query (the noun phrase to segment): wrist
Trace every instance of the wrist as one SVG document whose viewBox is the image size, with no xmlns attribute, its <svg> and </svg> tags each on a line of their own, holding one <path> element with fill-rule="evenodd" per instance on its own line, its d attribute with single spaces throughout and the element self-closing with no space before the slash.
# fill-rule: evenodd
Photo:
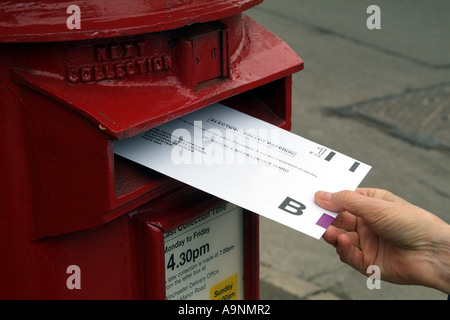
<svg viewBox="0 0 450 320">
<path fill-rule="evenodd" d="M 432 267 L 434 271 L 429 279 L 430 279 L 430 286 L 444 292 L 450 296 L 450 225 L 445 224 L 439 231 L 434 242 L 432 253 L 434 258 L 431 261 Z"/>
</svg>

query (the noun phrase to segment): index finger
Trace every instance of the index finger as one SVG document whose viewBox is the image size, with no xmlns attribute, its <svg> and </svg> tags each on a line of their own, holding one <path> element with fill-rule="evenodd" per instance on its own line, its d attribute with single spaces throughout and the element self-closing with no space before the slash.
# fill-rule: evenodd
<svg viewBox="0 0 450 320">
<path fill-rule="evenodd" d="M 374 188 L 357 188 L 355 192 L 368 197 L 375 198 L 387 201 L 402 203 L 410 203 L 408 202 L 402 198 L 386 190 Z"/>
<path fill-rule="evenodd" d="M 315 200 L 318 205 L 325 209 L 336 212 L 348 211 L 350 213 L 361 218 L 370 223 L 374 223 L 391 215 L 393 206 L 396 208 L 398 199 L 394 198 L 390 195 L 388 193 L 365 190 L 358 192 L 354 192 L 345 190 L 340 192 L 332 193 L 321 191 L 316 192 L 315 196 Z"/>
</svg>

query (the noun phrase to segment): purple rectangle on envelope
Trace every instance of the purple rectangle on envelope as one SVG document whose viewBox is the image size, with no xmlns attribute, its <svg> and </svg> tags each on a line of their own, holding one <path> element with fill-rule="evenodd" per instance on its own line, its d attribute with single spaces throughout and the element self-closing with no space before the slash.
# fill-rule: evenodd
<svg viewBox="0 0 450 320">
<path fill-rule="evenodd" d="M 332 222 L 333 222 L 334 219 L 335 218 L 325 213 L 324 212 L 318 221 L 317 221 L 316 225 L 318 225 L 326 229 L 327 229 Z"/>
</svg>

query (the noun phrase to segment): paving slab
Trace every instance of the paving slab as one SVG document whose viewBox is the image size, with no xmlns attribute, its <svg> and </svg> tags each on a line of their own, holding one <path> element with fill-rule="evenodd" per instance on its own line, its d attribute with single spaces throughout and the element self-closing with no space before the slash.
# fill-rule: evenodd
<svg viewBox="0 0 450 320">
<path fill-rule="evenodd" d="M 348 106 L 340 107 L 333 110 L 336 114 L 347 117 L 358 117 L 372 122 L 387 130 L 388 133 L 420 146 L 431 149 L 442 149 L 450 153 L 450 84 L 446 83 L 403 93 L 380 98 Z"/>
</svg>

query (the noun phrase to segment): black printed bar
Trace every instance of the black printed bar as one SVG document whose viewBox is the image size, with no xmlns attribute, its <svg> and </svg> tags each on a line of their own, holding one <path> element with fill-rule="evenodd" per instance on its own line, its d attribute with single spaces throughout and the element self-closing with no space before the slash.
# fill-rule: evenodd
<svg viewBox="0 0 450 320">
<path fill-rule="evenodd" d="M 332 151 L 327 155 L 328 156 L 324 159 L 327 161 L 330 161 L 334 156 L 336 153 Z"/>
<path fill-rule="evenodd" d="M 353 165 L 350 167 L 349 171 L 354 172 L 355 172 L 356 168 L 357 169 L 360 164 L 360 163 L 355 161 Z"/>
</svg>

